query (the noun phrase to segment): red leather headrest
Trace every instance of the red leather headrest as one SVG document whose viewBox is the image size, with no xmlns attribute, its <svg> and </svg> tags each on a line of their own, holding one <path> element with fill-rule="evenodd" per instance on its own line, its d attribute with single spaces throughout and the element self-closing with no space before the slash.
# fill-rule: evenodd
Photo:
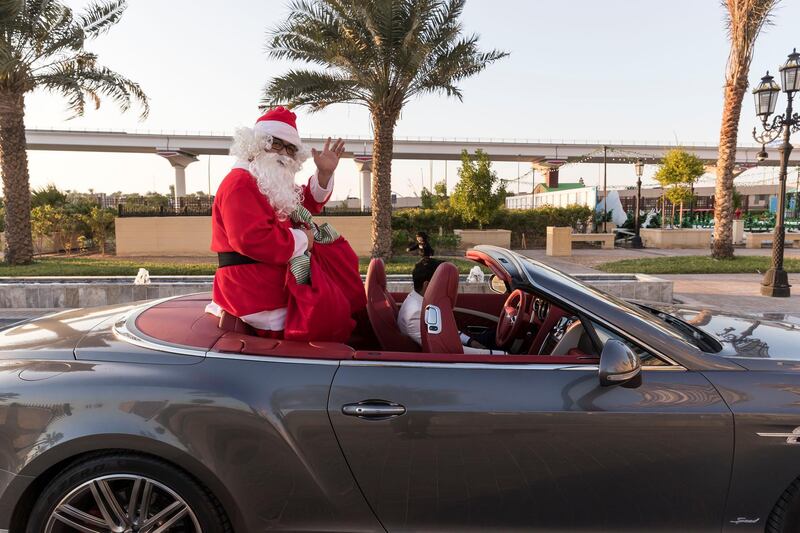
<svg viewBox="0 0 800 533">
<path fill-rule="evenodd" d="M 459 282 L 459 273 L 457 268 L 454 264 L 445 262 L 438 266 L 425 292 L 425 300 L 432 305 L 442 306 L 442 299 L 448 299 L 451 309 L 455 307 L 458 292 Z"/>
<path fill-rule="evenodd" d="M 419 346 L 411 339 L 400 332 L 396 321 L 398 309 L 394 299 L 388 291 L 384 263 L 380 258 L 373 258 L 369 264 L 366 279 L 367 312 L 371 326 L 383 349 L 392 351 L 415 352 L 419 351 Z"/>
<path fill-rule="evenodd" d="M 366 278 L 366 287 L 375 286 L 385 290 L 387 286 L 387 284 L 384 264 L 381 258 L 372 258 L 368 267 Z"/>
<path fill-rule="evenodd" d="M 443 353 L 458 354 L 463 353 L 458 327 L 455 319 L 454 312 L 458 291 L 459 279 L 458 269 L 451 263 L 442 263 L 437 268 L 425 292 L 423 300 L 423 311 L 420 318 L 421 322 L 421 331 L 423 351 L 430 353 Z M 425 321 L 425 311 L 429 305 L 438 307 L 441 314 L 441 330 L 435 333 L 429 333 Z"/>
</svg>

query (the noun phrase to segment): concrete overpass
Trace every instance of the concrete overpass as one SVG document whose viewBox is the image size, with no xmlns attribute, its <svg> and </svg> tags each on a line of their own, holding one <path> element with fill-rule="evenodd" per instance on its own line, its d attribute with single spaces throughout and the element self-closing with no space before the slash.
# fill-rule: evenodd
<svg viewBox="0 0 800 533">
<path fill-rule="evenodd" d="M 181 133 L 133 133 L 108 131 L 26 130 L 28 150 L 109 152 L 158 154 L 166 158 L 176 171 L 176 197 L 185 194 L 185 167 L 197 160 L 197 155 L 227 155 L 231 140 L 231 136 Z M 478 149 L 485 151 L 493 161 L 527 162 L 543 172 L 557 172 L 558 167 L 567 163 L 599 163 L 603 161 L 603 143 L 558 141 L 532 141 L 489 139 L 427 139 L 395 138 L 394 143 L 393 158 L 411 160 L 458 160 L 463 149 L 473 152 Z M 609 164 L 626 164 L 639 157 L 650 163 L 657 163 L 675 145 L 627 142 L 607 143 Z M 361 195 L 363 204 L 368 207 L 371 185 L 371 162 L 367 156 L 371 155 L 372 139 L 354 137 L 345 139 L 348 151 L 344 156 L 353 158 L 361 175 Z M 686 150 L 696 155 L 711 167 L 716 164 L 718 153 L 716 144 L 681 146 Z M 737 150 L 737 162 L 745 168 L 757 162 L 756 155 L 760 150 L 760 145 L 741 145 Z M 778 150 L 768 149 L 769 158 L 760 165 L 778 165 Z M 321 136 L 303 139 L 310 147 L 321 148 L 325 140 Z M 800 165 L 800 150 L 795 150 L 790 161 L 791 166 Z"/>
</svg>

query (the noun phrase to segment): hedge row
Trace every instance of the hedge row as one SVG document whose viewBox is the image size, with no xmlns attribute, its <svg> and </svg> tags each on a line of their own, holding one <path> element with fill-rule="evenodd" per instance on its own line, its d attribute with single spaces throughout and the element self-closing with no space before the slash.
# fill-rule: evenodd
<svg viewBox="0 0 800 533">
<path fill-rule="evenodd" d="M 512 231 L 511 240 L 511 248 L 542 246 L 545 240 L 547 226 L 570 226 L 576 229 L 590 221 L 592 214 L 590 207 L 574 205 L 566 207 L 553 207 L 549 206 L 526 210 L 518 210 L 500 209 L 483 229 L 506 229 Z M 410 242 L 417 231 L 426 231 L 430 236 L 443 234 L 439 239 L 449 244 L 450 240 L 447 236 L 452 234 L 453 229 L 475 229 L 478 225 L 466 223 L 450 210 L 424 209 L 408 209 L 395 212 L 392 217 L 392 224 L 395 246 L 399 246 L 402 242 Z"/>
</svg>

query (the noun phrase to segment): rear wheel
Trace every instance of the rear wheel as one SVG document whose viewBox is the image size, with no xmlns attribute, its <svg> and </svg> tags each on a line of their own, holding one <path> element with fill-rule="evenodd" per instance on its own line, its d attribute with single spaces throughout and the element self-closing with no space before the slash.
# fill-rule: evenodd
<svg viewBox="0 0 800 533">
<path fill-rule="evenodd" d="M 767 533 L 788 533 L 800 531 L 800 478 L 798 478 L 788 487 L 776 504 L 769 516 L 765 529 Z"/>
<path fill-rule="evenodd" d="M 94 457 L 71 466 L 54 478 L 40 496 L 31 513 L 26 533 L 178 533 L 231 532 L 230 527 L 220 506 L 206 490 L 186 474 L 169 464 L 149 457 L 116 453 Z"/>
</svg>

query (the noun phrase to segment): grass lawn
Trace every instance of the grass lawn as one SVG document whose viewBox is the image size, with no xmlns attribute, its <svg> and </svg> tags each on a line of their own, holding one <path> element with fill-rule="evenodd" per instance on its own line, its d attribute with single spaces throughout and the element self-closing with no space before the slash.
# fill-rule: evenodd
<svg viewBox="0 0 800 533">
<path fill-rule="evenodd" d="M 763 273 L 771 267 L 771 257 L 763 256 L 738 256 L 731 260 L 715 260 L 708 256 L 674 256 L 670 257 L 647 259 L 633 259 L 616 261 L 600 264 L 596 268 L 605 272 L 614 273 L 672 274 L 701 274 L 724 273 Z M 800 272 L 800 259 L 784 258 L 784 269 L 788 272 Z"/>
<path fill-rule="evenodd" d="M 33 264 L 21 266 L 11 266 L 0 262 L 0 276 L 6 277 L 13 276 L 135 276 L 139 268 L 146 268 L 151 275 L 213 275 L 216 269 L 216 262 L 212 260 L 192 263 L 176 262 L 138 261 L 134 259 L 119 259 L 112 257 L 86 256 L 77 257 L 50 257 L 38 258 Z M 387 274 L 410 274 L 418 258 L 407 256 L 399 256 L 392 259 L 387 265 Z M 466 274 L 476 264 L 466 259 L 442 258 L 454 263 L 462 274 Z M 369 258 L 359 258 L 360 273 L 365 274 L 369 263 Z"/>
</svg>

